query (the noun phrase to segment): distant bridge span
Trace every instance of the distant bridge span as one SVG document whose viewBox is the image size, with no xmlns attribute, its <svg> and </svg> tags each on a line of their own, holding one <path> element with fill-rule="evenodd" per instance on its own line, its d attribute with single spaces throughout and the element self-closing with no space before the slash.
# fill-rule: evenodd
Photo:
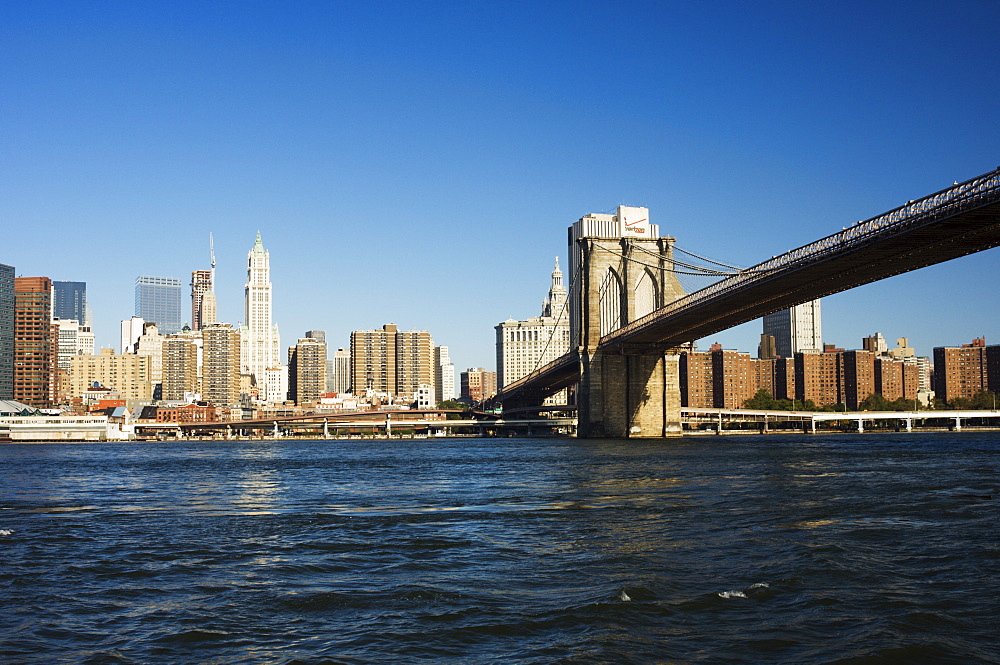
<svg viewBox="0 0 1000 665">
<path fill-rule="evenodd" d="M 742 271 L 701 290 L 678 299 L 599 338 L 597 345 L 582 343 L 580 347 L 504 388 L 495 401 L 525 406 L 580 380 L 586 361 L 595 355 L 661 355 L 673 348 L 788 307 L 845 290 L 991 248 L 1000 246 L 1000 168 L 924 197 Z"/>
</svg>

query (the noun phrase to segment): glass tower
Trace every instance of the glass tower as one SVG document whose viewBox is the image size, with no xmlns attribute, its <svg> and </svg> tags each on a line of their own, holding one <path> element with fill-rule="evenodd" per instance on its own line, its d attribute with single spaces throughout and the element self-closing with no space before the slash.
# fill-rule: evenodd
<svg viewBox="0 0 1000 665">
<path fill-rule="evenodd" d="M 172 334 L 180 331 L 182 326 L 181 318 L 182 286 L 181 280 L 169 277 L 139 276 L 135 282 L 135 316 L 141 317 L 144 321 L 157 324 L 159 332 L 163 334 Z"/>
<path fill-rule="evenodd" d="M 81 325 L 87 324 L 86 305 L 86 282 L 53 281 L 53 292 L 54 296 L 53 307 L 53 318 L 68 320 L 75 320 Z"/>
</svg>

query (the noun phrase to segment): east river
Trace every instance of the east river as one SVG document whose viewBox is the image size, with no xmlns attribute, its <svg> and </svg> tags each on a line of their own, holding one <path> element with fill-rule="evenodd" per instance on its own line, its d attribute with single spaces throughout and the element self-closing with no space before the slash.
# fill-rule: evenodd
<svg viewBox="0 0 1000 665">
<path fill-rule="evenodd" d="M 132 444 L 0 445 L 0 663 L 1000 663 L 1000 539 L 998 535 L 1000 432 L 702 437 L 652 442 L 557 439 L 465 439 Z"/>
</svg>

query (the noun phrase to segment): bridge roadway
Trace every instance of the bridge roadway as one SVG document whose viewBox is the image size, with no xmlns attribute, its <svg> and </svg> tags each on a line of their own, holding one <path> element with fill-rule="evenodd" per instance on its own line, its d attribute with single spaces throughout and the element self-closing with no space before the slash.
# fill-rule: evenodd
<svg viewBox="0 0 1000 665">
<path fill-rule="evenodd" d="M 807 431 L 816 432 L 817 423 L 842 421 L 853 422 L 857 432 L 864 432 L 865 422 L 891 421 L 904 422 L 907 431 L 911 431 L 916 422 L 937 421 L 946 424 L 956 430 L 962 430 L 962 422 L 977 419 L 991 419 L 994 427 L 1000 420 L 1000 410 L 913 411 L 859 412 L 820 412 L 802 411 L 798 412 L 739 409 L 714 409 L 681 407 L 681 415 L 688 426 L 707 425 L 714 425 L 718 431 L 723 431 L 724 423 L 749 422 L 762 424 L 766 430 L 768 424 L 800 422 Z"/>
<path fill-rule="evenodd" d="M 681 298 L 602 337 L 598 349 L 605 353 L 634 355 L 661 354 L 673 348 L 794 305 L 1000 245 L 1000 168 L 919 199 L 742 271 L 711 286 Z M 493 403 L 528 404 L 577 382 L 580 376 L 580 355 L 574 350 L 508 386 L 494 399 Z"/>
</svg>

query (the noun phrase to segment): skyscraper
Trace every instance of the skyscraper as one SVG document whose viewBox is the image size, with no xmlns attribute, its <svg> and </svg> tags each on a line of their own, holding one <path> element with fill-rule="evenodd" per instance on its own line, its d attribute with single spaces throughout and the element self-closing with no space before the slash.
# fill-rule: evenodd
<svg viewBox="0 0 1000 665">
<path fill-rule="evenodd" d="M 14 282 L 15 278 L 15 268 L 4 264 L 0 264 L 0 400 L 13 400 L 14 348 L 15 308 Z"/>
<path fill-rule="evenodd" d="M 46 277 L 15 277 L 14 282 L 15 312 L 14 339 L 14 384 L 13 399 L 37 407 L 44 408 L 50 406 L 54 397 L 57 350 L 56 328 L 52 323 L 52 281 Z"/>
<path fill-rule="evenodd" d="M 200 330 L 208 324 L 203 321 L 203 304 L 205 294 L 212 290 L 212 272 L 209 270 L 196 270 L 191 272 L 191 326 L 192 330 Z"/>
<path fill-rule="evenodd" d="M 86 282 L 53 281 L 53 317 L 62 320 L 75 320 L 81 325 L 88 325 L 86 293 Z"/>
<path fill-rule="evenodd" d="M 148 322 L 156 323 L 161 334 L 172 334 L 180 331 L 182 327 L 181 313 L 182 287 L 181 279 L 169 277 L 141 276 L 135 280 L 135 309 L 134 314 Z"/>
<path fill-rule="evenodd" d="M 792 358 L 796 353 L 812 351 L 818 352 L 823 351 L 820 301 L 816 299 L 790 308 L 769 314 L 763 317 L 763 334 L 773 336 L 775 340 L 775 351 L 779 357 Z"/>
<path fill-rule="evenodd" d="M 278 328 L 272 321 L 272 287 L 269 275 L 269 252 L 264 249 L 259 230 L 254 245 L 248 253 L 248 276 L 245 288 L 245 313 L 244 324 L 240 331 L 242 339 L 241 343 L 242 371 L 253 375 L 259 388 L 259 394 L 271 396 L 275 394 L 273 389 L 268 390 L 266 370 L 280 367 L 280 340 Z"/>
</svg>

